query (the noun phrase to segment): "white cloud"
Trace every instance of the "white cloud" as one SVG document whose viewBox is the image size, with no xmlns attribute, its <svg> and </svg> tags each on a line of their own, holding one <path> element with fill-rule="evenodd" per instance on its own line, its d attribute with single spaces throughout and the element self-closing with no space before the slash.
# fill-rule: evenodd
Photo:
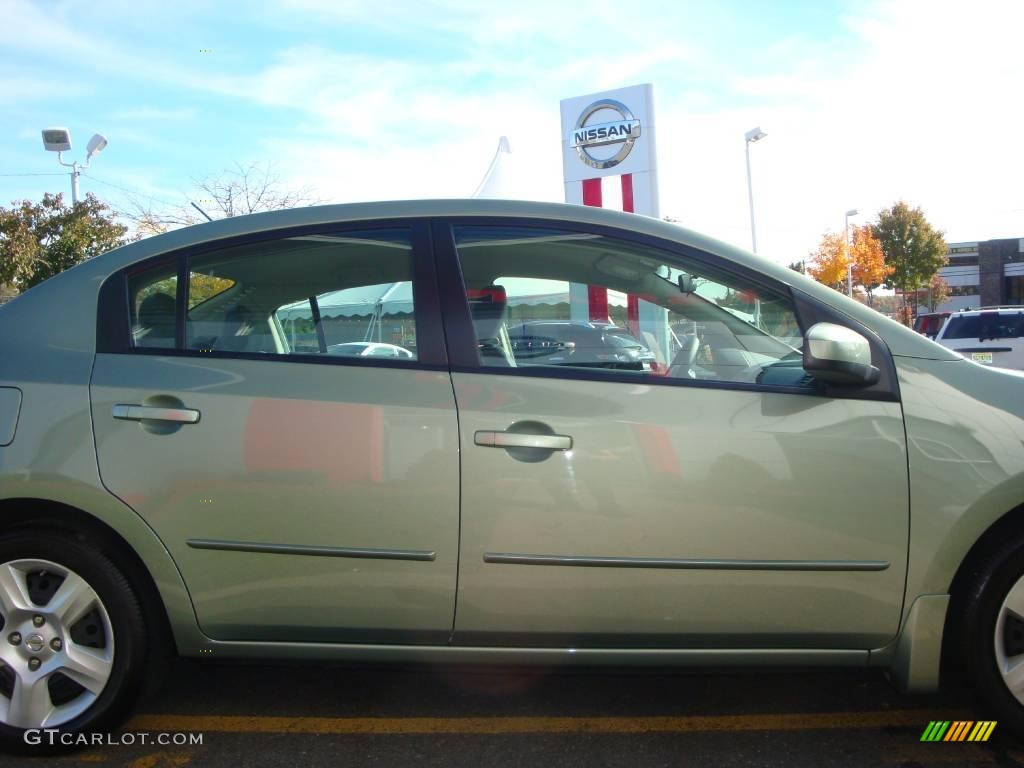
<svg viewBox="0 0 1024 768">
<path fill-rule="evenodd" d="M 534 182 L 537 199 L 561 198 L 558 99 L 583 93 L 650 80 L 657 88 L 662 209 L 691 227 L 742 245 L 750 245 L 742 133 L 759 124 L 769 136 L 751 149 L 761 251 L 787 262 L 805 257 L 824 230 L 841 228 L 844 210 L 858 207 L 866 217 L 901 197 L 921 206 L 951 240 L 1024 235 L 1023 163 L 1016 134 L 1024 116 L 1019 90 L 1024 74 L 1017 38 L 1024 23 L 1024 3 L 983 0 L 961 3 L 886 0 L 851 6 L 838 39 L 811 39 L 801 30 L 752 50 L 722 46 L 725 25 L 739 21 L 717 4 L 637 3 L 632 15 L 618 2 L 590 2 L 584 17 L 575 5 L 531 0 L 511 8 L 468 0 L 434 0 L 417 4 L 292 0 L 281 10 L 257 9 L 267 23 L 365 29 L 405 47 L 374 53 L 306 44 L 270 52 L 250 71 L 210 72 L 198 64 L 166 61 L 96 35 L 79 35 L 62 19 L 49 19 L 38 6 L 13 1 L 5 11 L 15 23 L 0 34 L 0 41 L 23 52 L 58 51 L 97 70 L 222 98 L 226 109 L 247 104 L 295 117 L 287 129 L 269 129 L 237 160 L 272 159 L 283 178 L 314 185 L 323 197 L 338 201 L 469 195 L 481 178 L 501 133 L 512 138 L 514 164 Z M 113 117 L 127 121 L 189 120 L 192 108 L 161 104 L 124 110 Z M 20 102 L 32 81 L 19 75 L 17 86 L 0 84 Z M 202 175 L 207 169 L 181 169 L 185 175 Z"/>
</svg>

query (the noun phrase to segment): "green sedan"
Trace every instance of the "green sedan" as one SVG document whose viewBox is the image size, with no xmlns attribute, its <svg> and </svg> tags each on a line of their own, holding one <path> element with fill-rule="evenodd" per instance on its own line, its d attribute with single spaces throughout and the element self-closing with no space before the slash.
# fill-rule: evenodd
<svg viewBox="0 0 1024 768">
<path fill-rule="evenodd" d="M 1024 733 L 1024 376 L 981 366 L 791 270 L 663 221 L 591 208 L 518 202 L 446 200 L 313 207 L 221 220 L 132 243 L 59 274 L 0 308 L 0 741 L 12 750 L 41 728 L 71 735 L 108 731 L 122 721 L 170 654 L 192 657 L 541 664 L 826 665 L 883 667 L 904 691 L 934 690 L 944 653 L 974 683 L 988 717 Z M 650 353 L 648 365 L 623 366 L 614 350 L 583 354 L 571 337 L 544 336 L 543 328 L 589 324 Z M 513 342 L 510 327 L 541 329 Z M 338 354 L 359 347 L 389 354 Z"/>
</svg>

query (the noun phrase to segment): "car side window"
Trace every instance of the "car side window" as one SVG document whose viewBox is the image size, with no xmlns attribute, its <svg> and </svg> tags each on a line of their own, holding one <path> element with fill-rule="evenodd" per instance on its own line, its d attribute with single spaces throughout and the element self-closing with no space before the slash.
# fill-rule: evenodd
<svg viewBox="0 0 1024 768">
<path fill-rule="evenodd" d="M 775 290 L 732 273 L 639 244 L 595 234 L 522 227 L 456 226 L 456 240 L 482 366 L 495 368 L 553 366 L 639 376 L 732 382 L 773 386 L 814 386 L 802 367 L 803 336 L 792 300 L 786 291 Z"/>
<path fill-rule="evenodd" d="M 231 247 L 192 257 L 188 261 L 187 309 L 185 315 L 185 350 L 208 353 L 224 352 L 277 355 L 321 355 L 416 361 L 416 319 L 412 287 L 413 264 L 410 233 L 403 229 L 324 235 L 297 236 Z M 133 334 L 135 347 L 174 347 L 174 297 L 178 278 L 155 271 L 128 281 L 133 310 Z"/>
</svg>

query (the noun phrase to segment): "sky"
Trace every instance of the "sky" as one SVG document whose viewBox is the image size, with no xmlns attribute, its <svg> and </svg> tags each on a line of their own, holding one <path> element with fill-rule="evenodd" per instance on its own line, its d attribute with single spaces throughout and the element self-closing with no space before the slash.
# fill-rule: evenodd
<svg viewBox="0 0 1024 768">
<path fill-rule="evenodd" d="M 783 263 L 805 259 L 826 231 L 842 230 L 845 210 L 859 209 L 852 223 L 870 222 L 879 210 L 901 199 L 920 207 L 950 242 L 1024 236 L 1024 155 L 1019 134 L 1024 127 L 1024 57 L 1020 51 L 1024 1 L 879 0 L 875 2 L 707 0 L 482 3 L 478 0 L 282 0 L 278 2 L 63 2 L 0 0 L 0 205 L 71 188 L 61 172 L 54 154 L 42 151 L 40 128 L 66 125 L 76 146 L 64 159 L 84 159 L 87 138 L 100 131 L 110 143 L 82 176 L 81 187 L 118 209 L 134 197 L 159 208 L 195 199 L 194 182 L 238 163 L 269 163 L 291 188 L 311 187 L 322 202 L 470 196 L 481 180 L 502 134 L 509 137 L 518 190 L 532 199 L 562 201 L 560 99 L 640 83 L 654 83 L 662 215 L 732 244 L 751 246 L 743 133 L 759 125 L 768 136 L 750 148 L 759 252 Z"/>
</svg>

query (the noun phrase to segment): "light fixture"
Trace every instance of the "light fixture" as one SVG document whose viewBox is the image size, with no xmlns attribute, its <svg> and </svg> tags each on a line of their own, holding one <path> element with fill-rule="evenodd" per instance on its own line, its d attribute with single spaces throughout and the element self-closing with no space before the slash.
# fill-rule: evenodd
<svg viewBox="0 0 1024 768">
<path fill-rule="evenodd" d="M 746 141 L 751 143 L 756 142 L 768 135 L 758 127 L 756 127 L 746 132 L 745 137 Z"/>
<path fill-rule="evenodd" d="M 87 162 L 93 156 L 101 153 L 108 143 L 107 139 L 102 134 L 95 133 L 87 144 Z"/>
<path fill-rule="evenodd" d="M 71 150 L 71 139 L 69 129 L 62 127 L 46 128 L 41 131 L 45 151 L 62 152 Z"/>
</svg>

